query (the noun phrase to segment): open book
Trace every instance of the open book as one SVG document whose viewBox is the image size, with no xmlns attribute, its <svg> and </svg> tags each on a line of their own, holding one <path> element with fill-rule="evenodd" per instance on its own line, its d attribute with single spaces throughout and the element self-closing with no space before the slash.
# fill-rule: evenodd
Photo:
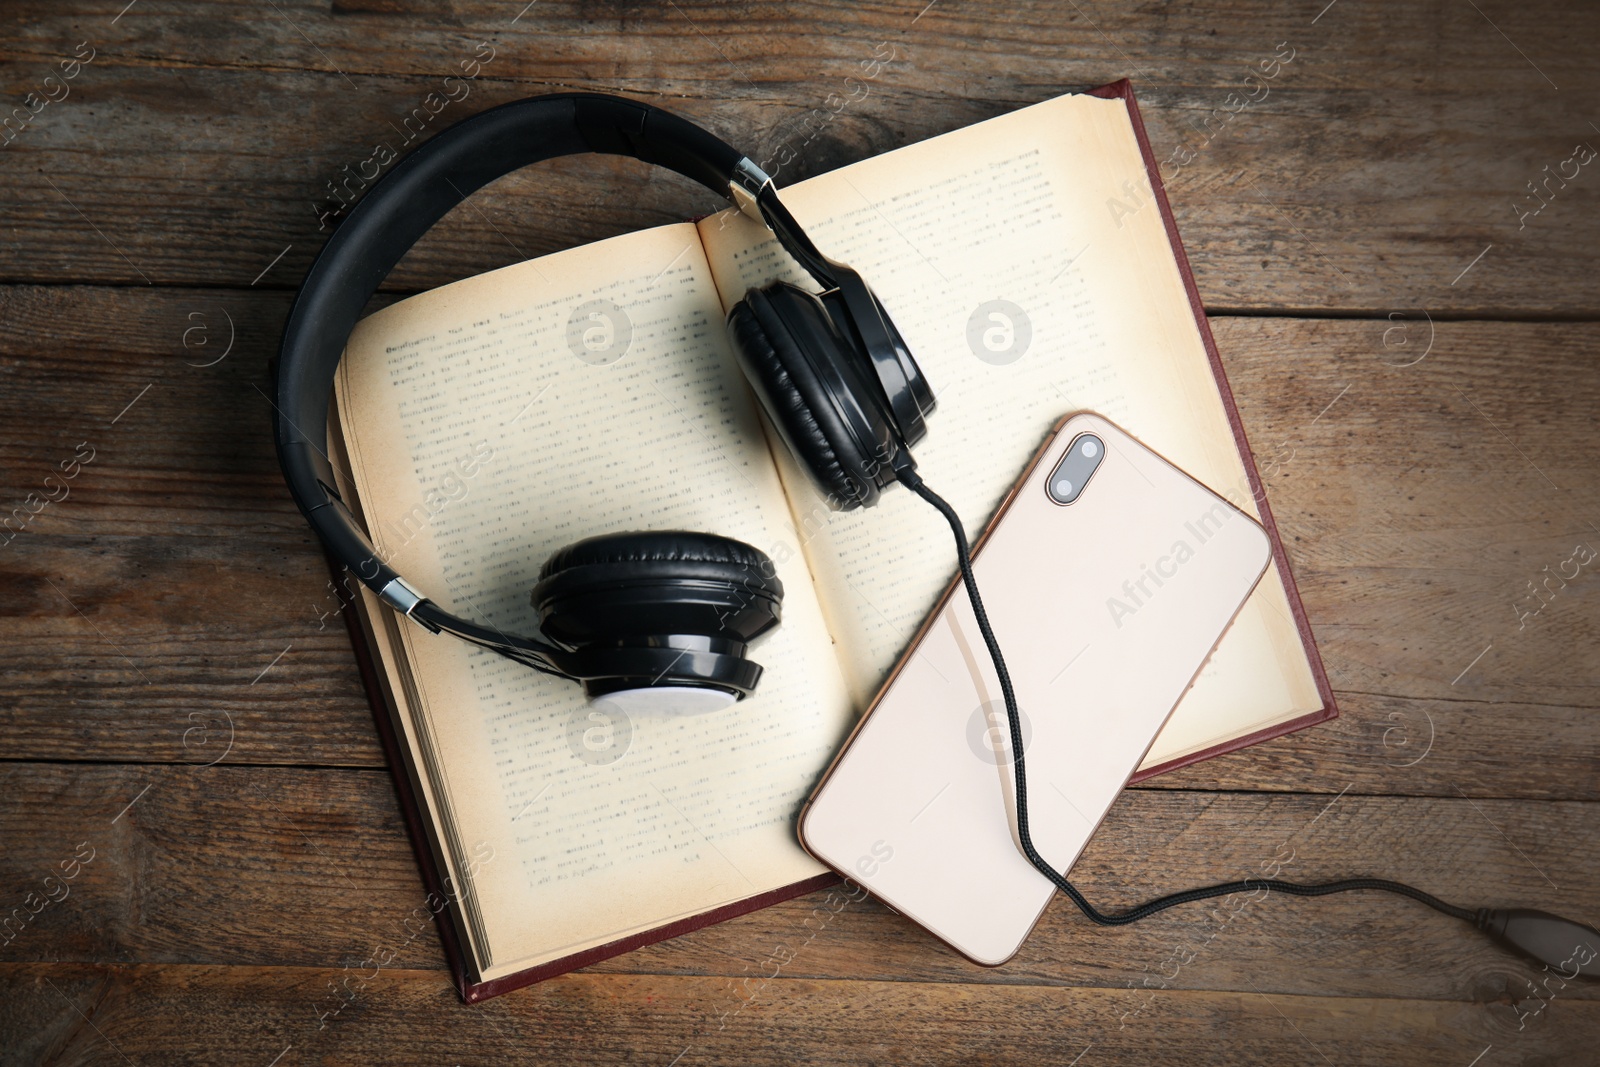
<svg viewBox="0 0 1600 1067">
<path fill-rule="evenodd" d="M 363 596 L 356 605 L 389 724 L 391 753 L 464 996 L 474 1000 L 826 883 L 829 873 L 798 846 L 793 822 L 807 795 L 957 569 L 947 527 L 927 504 L 895 488 L 872 510 L 830 512 L 763 421 L 729 347 L 722 320 L 748 289 L 779 277 L 809 283 L 762 227 L 732 210 L 547 256 L 421 294 L 367 317 L 356 330 L 339 373 L 333 440 L 346 494 L 388 560 L 437 603 L 512 633 L 538 625 L 528 600 L 540 563 L 563 544 L 606 531 L 683 528 L 733 535 L 774 558 L 786 591 L 782 626 L 751 649 L 766 671 L 754 696 L 723 711 L 692 717 L 628 718 L 588 707 L 579 687 L 414 625 Z M 979 532 L 1055 420 L 1076 409 L 1099 411 L 1272 527 L 1126 84 L 1043 103 L 785 188 L 782 197 L 822 250 L 860 270 L 891 312 L 939 398 L 916 454 L 923 477 Z M 1332 702 L 1279 546 L 1275 562 L 1154 745 L 1143 771 L 1156 771 L 1333 715 Z"/>
</svg>

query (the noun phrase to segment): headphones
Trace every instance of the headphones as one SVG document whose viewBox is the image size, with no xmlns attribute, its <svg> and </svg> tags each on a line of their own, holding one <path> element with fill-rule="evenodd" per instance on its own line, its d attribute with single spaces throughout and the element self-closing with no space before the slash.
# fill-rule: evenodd
<svg viewBox="0 0 1600 1067">
<path fill-rule="evenodd" d="M 941 512 L 951 529 L 962 579 L 1005 698 L 1011 740 L 1019 843 L 1028 860 L 1097 925 L 1125 925 L 1186 902 L 1265 890 L 1300 896 L 1374 890 L 1403 895 L 1468 923 L 1535 961 L 1600 977 L 1596 929 L 1543 911 L 1459 908 L 1405 883 L 1366 877 L 1310 884 L 1256 878 L 1180 891 L 1110 914 L 1096 908 L 1034 848 L 1029 829 L 1023 740 L 1015 695 L 973 576 L 969 547 L 958 515 L 918 476 L 909 448 L 923 438 L 934 395 L 885 309 L 857 271 L 820 253 L 777 197 L 771 178 L 749 159 L 698 126 L 649 105 L 595 93 L 539 96 L 491 109 L 447 129 L 408 155 L 372 187 L 335 231 L 309 270 L 286 323 L 278 360 L 275 433 L 278 455 L 292 495 L 331 553 L 387 604 L 435 633 L 446 632 L 547 673 L 580 681 L 591 698 L 605 697 L 630 710 L 697 711 L 725 707 L 755 690 L 762 668 L 745 657 L 748 644 L 780 623 L 783 590 L 770 558 L 745 542 L 702 532 L 632 532 L 588 538 L 559 550 L 544 563 L 530 599 L 540 618 L 539 636 L 514 636 L 449 614 L 417 591 L 384 561 L 339 495 L 326 449 L 326 430 L 336 366 L 365 305 L 400 258 L 448 211 L 489 181 L 536 161 L 588 152 L 625 155 L 672 169 L 714 190 L 765 226 L 823 290 L 816 294 L 782 281 L 752 290 L 729 312 L 727 325 L 738 362 L 772 425 L 832 508 L 868 507 L 896 480 Z M 1572 945 L 1588 946 L 1588 958 L 1576 962 Z"/>
<path fill-rule="evenodd" d="M 778 198 L 772 179 L 752 161 L 703 128 L 652 106 L 604 94 L 561 94 L 536 97 L 490 109 L 449 128 L 408 155 L 373 186 L 339 225 L 307 273 L 284 328 L 277 369 L 275 435 L 279 459 L 293 499 L 334 556 L 387 604 L 435 633 L 446 632 L 542 671 L 581 682 L 590 698 L 606 697 L 626 707 L 692 711 L 724 707 L 756 689 L 762 667 L 745 657 L 748 645 L 780 622 L 783 589 L 770 558 L 748 543 L 708 533 L 657 531 L 601 535 L 564 547 L 544 562 L 531 596 L 540 624 L 535 636 L 511 635 L 442 610 L 393 569 L 362 530 L 337 490 L 327 450 L 326 429 L 335 374 L 343 349 L 366 304 L 402 256 L 444 215 L 482 185 L 531 163 L 582 152 L 626 155 L 673 170 L 719 193 L 772 231 L 784 249 L 821 286 L 818 294 L 782 281 L 749 291 L 728 315 L 727 326 L 739 364 L 772 425 L 832 507 L 843 511 L 875 504 L 883 488 L 915 471 L 909 448 L 923 437 L 934 395 L 888 313 L 858 272 L 821 254 Z"/>
</svg>

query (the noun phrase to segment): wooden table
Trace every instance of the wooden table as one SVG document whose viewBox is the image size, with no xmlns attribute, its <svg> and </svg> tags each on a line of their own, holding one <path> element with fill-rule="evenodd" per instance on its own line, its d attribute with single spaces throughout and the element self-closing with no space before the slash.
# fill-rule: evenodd
<svg viewBox="0 0 1600 1067">
<path fill-rule="evenodd" d="M 1128 790 L 1078 868 L 1081 885 L 1108 903 L 1231 876 L 1291 854 L 1294 877 L 1389 873 L 1470 905 L 1521 903 L 1600 920 L 1600 562 L 1544 585 L 1582 545 L 1600 548 L 1598 163 L 1569 164 L 1579 143 L 1600 146 L 1600 13 L 1590 5 L 1531 2 L 1142 5 L 1049 2 L 572 4 L 554 0 L 267 0 L 14 0 L 0 13 L 7 143 L 0 150 L 0 514 L 20 515 L 0 553 L 0 907 L 28 916 L 0 947 L 0 1048 L 13 1063 L 888 1063 L 1480 1064 L 1596 1062 L 1600 1006 L 1593 984 L 1564 983 L 1417 906 L 1368 897 L 1262 901 L 1237 914 L 1193 905 L 1125 930 L 1093 929 L 1058 899 L 1016 961 L 977 969 L 874 902 L 845 907 L 773 975 L 774 948 L 795 945 L 817 897 L 797 900 L 467 1009 L 456 998 L 434 932 L 412 939 L 402 922 L 424 895 L 317 545 L 284 491 L 270 446 L 266 370 L 295 285 L 325 237 L 330 183 L 363 164 L 466 59 L 482 64 L 466 100 L 451 102 L 422 132 L 521 95 L 571 88 L 618 91 L 670 106 L 758 155 L 795 145 L 792 180 L 1088 85 L 1132 76 L 1158 153 L 1193 152 L 1168 189 L 1339 700 L 1338 721 Z M 714 207 L 703 190 L 629 162 L 589 158 L 509 177 L 448 218 L 390 280 L 400 293 Z M 897 55 L 859 100 L 835 114 L 829 99 L 881 41 Z M 1263 100 L 1230 115 L 1246 73 L 1283 47 L 1294 51 Z M 331 990 L 378 947 L 395 957 L 319 1027 Z"/>
</svg>

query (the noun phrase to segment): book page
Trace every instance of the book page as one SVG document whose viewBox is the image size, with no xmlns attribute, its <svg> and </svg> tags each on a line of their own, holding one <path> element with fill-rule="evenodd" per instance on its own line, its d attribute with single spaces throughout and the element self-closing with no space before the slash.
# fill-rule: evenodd
<svg viewBox="0 0 1600 1067">
<path fill-rule="evenodd" d="M 694 716 L 627 716 L 588 705 L 579 686 L 398 620 L 413 731 L 457 874 L 475 869 L 466 910 L 482 977 L 494 977 L 823 873 L 794 839 L 797 811 L 849 727 L 851 707 L 803 558 L 789 542 L 787 504 L 753 404 L 727 346 L 718 299 L 694 226 L 683 224 L 622 237 L 495 271 L 406 300 L 362 320 L 338 375 L 339 416 L 363 513 L 382 554 L 425 595 L 454 612 L 514 634 L 537 629 L 529 595 L 542 562 L 562 546 L 590 535 L 625 530 L 695 529 L 740 538 L 772 554 L 785 588 L 782 625 L 751 648 L 765 672 L 755 695 L 722 711 Z"/>
<path fill-rule="evenodd" d="M 405 775 L 421 811 L 426 846 L 440 882 L 455 905 L 447 915 L 465 952 L 475 960 L 480 925 L 467 918 L 476 909 L 470 881 L 463 878 L 456 862 L 457 855 L 480 857 L 483 851 L 465 843 L 453 849 L 433 795 L 431 779 L 425 770 L 427 756 L 415 729 L 416 716 L 410 695 L 414 690 L 399 631 L 404 622 L 350 572 L 345 570 L 338 579 L 352 598 L 345 610 L 352 612 L 368 651 L 397 745 L 401 747 L 403 767 L 391 769 Z M 367 522 L 352 478 L 350 461 L 337 403 L 330 412 L 328 432 L 328 456 L 334 471 L 336 488 L 363 529 Z"/>
<path fill-rule="evenodd" d="M 887 307 L 939 398 L 925 438 L 914 450 L 923 479 L 961 513 L 970 536 L 979 533 L 1058 417 L 1084 409 L 1101 413 L 1249 513 L 1259 516 L 1127 112 L 1122 100 L 1068 95 L 784 188 L 783 199 L 824 253 L 859 270 Z M 855 702 L 865 708 L 957 569 L 948 528 L 928 504 L 896 487 L 885 492 L 877 508 L 830 513 L 789 457 L 780 458 L 792 508 Z M 1155 743 L 1144 764 L 1149 767 L 1322 706 L 1275 566 L 1270 569 Z M 700 221 L 702 237 L 725 307 L 778 276 L 816 288 L 763 227 L 732 210 Z"/>
</svg>

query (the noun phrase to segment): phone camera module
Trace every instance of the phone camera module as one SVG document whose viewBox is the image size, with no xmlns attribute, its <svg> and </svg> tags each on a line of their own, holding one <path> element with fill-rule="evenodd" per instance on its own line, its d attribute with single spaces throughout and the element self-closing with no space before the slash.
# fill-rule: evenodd
<svg viewBox="0 0 1600 1067">
<path fill-rule="evenodd" d="M 1077 500 L 1104 459 L 1104 443 L 1095 435 L 1085 433 L 1074 439 L 1046 482 L 1046 492 L 1050 499 L 1058 505 L 1068 505 Z"/>
</svg>

